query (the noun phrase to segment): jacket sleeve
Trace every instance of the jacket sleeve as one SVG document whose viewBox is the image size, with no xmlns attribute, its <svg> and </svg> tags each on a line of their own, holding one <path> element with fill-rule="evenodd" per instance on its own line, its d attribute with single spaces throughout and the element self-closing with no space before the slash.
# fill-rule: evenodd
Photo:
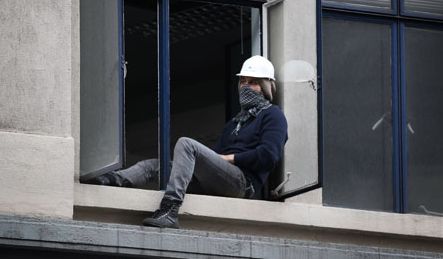
<svg viewBox="0 0 443 259">
<path fill-rule="evenodd" d="M 254 172 L 263 171 L 269 171 L 273 169 L 282 157 L 283 149 L 287 139 L 287 121 L 280 109 L 276 109 L 263 117 L 260 133 L 261 137 L 259 143 L 256 148 L 245 152 L 235 154 L 234 159 L 234 163 L 241 168 L 245 168 Z"/>
</svg>

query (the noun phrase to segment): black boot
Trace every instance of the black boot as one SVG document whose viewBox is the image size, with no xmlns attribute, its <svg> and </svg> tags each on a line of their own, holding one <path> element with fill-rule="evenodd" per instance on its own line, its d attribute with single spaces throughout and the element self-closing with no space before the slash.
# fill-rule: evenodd
<svg viewBox="0 0 443 259">
<path fill-rule="evenodd" d="M 179 228 L 178 219 L 178 212 L 182 202 L 180 201 L 172 200 L 167 198 L 163 198 L 160 205 L 159 209 L 155 211 L 152 217 L 143 220 L 143 225 L 147 226 L 151 226 L 163 228 Z"/>
<path fill-rule="evenodd" d="M 91 180 L 89 183 L 93 184 L 110 186 L 125 187 L 132 187 L 132 185 L 128 180 L 124 179 L 117 175 L 113 172 L 109 172 L 109 173 L 104 174 L 97 177 Z"/>
</svg>

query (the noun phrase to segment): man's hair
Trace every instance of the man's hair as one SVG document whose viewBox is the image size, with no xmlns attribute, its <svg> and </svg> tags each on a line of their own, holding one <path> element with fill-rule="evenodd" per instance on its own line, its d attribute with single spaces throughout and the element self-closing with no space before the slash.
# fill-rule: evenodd
<svg viewBox="0 0 443 259">
<path fill-rule="evenodd" d="M 265 97 L 267 99 L 271 102 L 272 102 L 274 94 L 275 94 L 276 90 L 276 86 L 274 81 L 269 79 L 261 78 L 258 81 L 258 82 Z"/>
</svg>

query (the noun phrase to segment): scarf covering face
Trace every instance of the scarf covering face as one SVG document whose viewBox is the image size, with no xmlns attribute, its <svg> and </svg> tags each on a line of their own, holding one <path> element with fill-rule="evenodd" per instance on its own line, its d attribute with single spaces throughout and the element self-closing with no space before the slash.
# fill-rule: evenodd
<svg viewBox="0 0 443 259">
<path fill-rule="evenodd" d="M 236 127 L 231 134 L 237 135 L 242 126 L 252 117 L 257 117 L 260 112 L 265 109 L 271 107 L 271 103 L 260 93 L 253 90 L 249 86 L 244 86 L 240 88 L 239 94 L 239 98 L 241 110 L 233 119 L 234 122 L 238 122 Z"/>
</svg>

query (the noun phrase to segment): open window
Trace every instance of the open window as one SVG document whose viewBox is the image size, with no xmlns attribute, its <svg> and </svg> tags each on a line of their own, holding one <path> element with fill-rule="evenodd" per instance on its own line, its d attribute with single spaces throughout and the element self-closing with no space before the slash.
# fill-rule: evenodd
<svg viewBox="0 0 443 259">
<path fill-rule="evenodd" d="M 263 4 L 262 14 L 263 18 L 263 55 L 267 56 L 275 65 L 278 90 L 278 103 L 285 113 L 288 124 L 288 141 L 286 142 L 284 160 L 280 169 L 271 176 L 270 183 L 270 198 L 280 200 L 319 188 L 321 183 L 321 175 L 319 163 L 320 147 L 318 141 L 317 121 L 318 111 L 317 106 L 321 97 L 321 91 L 317 87 L 317 68 L 318 61 L 315 54 L 316 44 L 320 44 L 319 41 L 321 20 L 319 20 L 321 8 L 317 1 L 311 1 L 300 3 L 296 1 L 270 0 Z M 313 37 L 317 30 L 317 38 Z"/>
<path fill-rule="evenodd" d="M 122 17 L 120 12 L 122 1 L 118 0 L 97 0 L 93 1 L 80 1 L 80 42 L 81 46 L 80 95 L 80 115 L 81 119 L 80 142 L 80 181 L 85 181 L 108 171 L 120 168 L 123 164 L 124 159 L 123 144 L 123 66 L 122 60 L 123 55 L 122 36 Z"/>
<path fill-rule="evenodd" d="M 189 136 L 209 146 L 213 146 L 225 122 L 231 118 L 239 109 L 237 102 L 236 77 L 243 61 L 253 54 L 261 54 L 261 26 L 259 1 L 249 1 L 251 6 L 221 3 L 217 1 L 170 1 L 169 26 L 170 96 L 169 100 L 161 100 L 162 93 L 166 87 L 159 82 L 159 61 L 168 57 L 161 56 L 159 50 L 167 45 L 159 46 L 159 7 L 156 0 L 94 1 L 82 0 L 81 5 L 81 148 L 81 181 L 85 181 L 109 171 L 128 167 L 143 159 L 165 156 L 159 152 L 161 147 L 159 117 L 166 117 L 170 122 L 170 132 L 167 136 L 171 145 L 170 150 L 180 136 Z M 170 112 L 164 115 L 158 106 L 161 101 L 169 102 Z M 159 189 L 159 182 L 153 182 L 149 189 Z"/>
</svg>

